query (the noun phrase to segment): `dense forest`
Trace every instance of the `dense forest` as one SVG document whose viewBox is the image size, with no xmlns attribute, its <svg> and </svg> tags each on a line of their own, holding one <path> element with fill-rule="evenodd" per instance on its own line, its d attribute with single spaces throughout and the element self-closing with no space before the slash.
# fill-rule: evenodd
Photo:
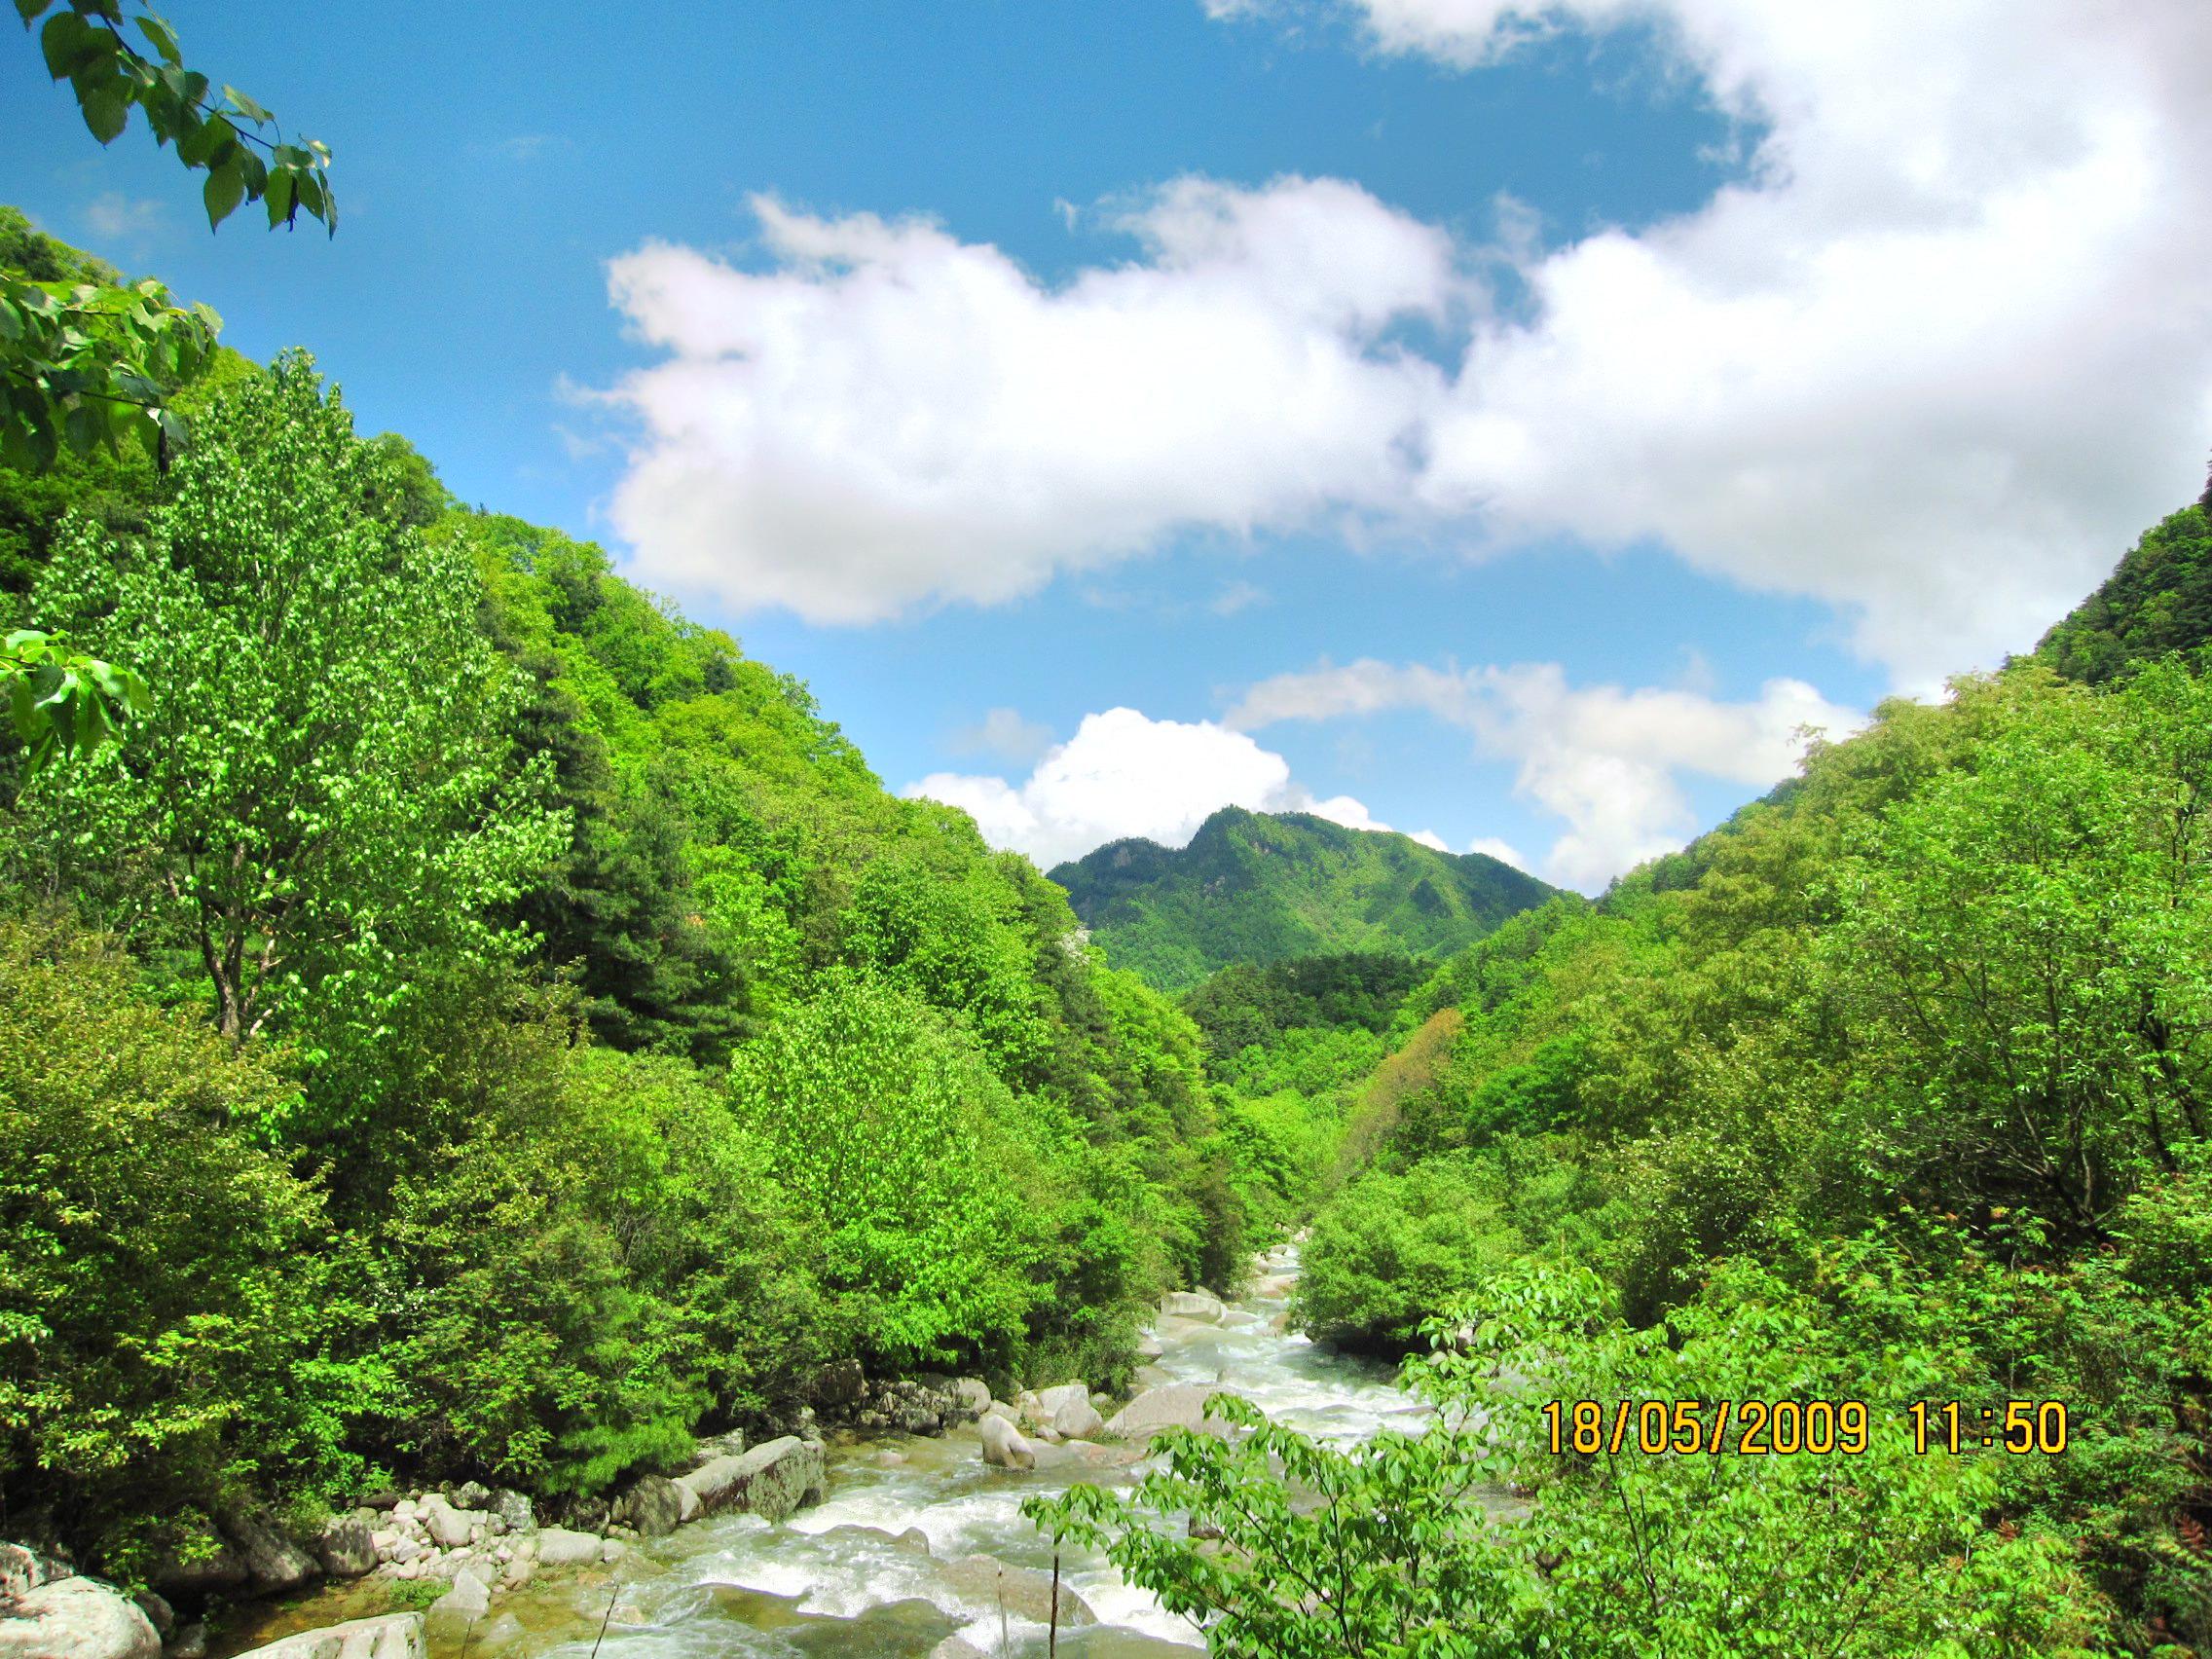
<svg viewBox="0 0 2212 1659">
<path fill-rule="evenodd" d="M 1239 1447 L 1193 1438 L 1128 1507 L 1091 1492 L 1038 1513 L 1071 1534 L 1105 1540 L 1145 1583 L 1217 1612 L 1216 1646 L 1250 1653 L 2198 1653 L 2212 1647 L 2212 494 L 2152 530 L 2100 591 L 2004 672 L 1959 679 L 1943 703 L 1890 702 L 1860 736 L 1815 748 L 1798 777 L 1689 847 L 1621 878 L 1598 903 L 1558 897 L 1438 966 L 1393 1012 L 1387 1056 L 1347 1089 L 1345 1153 L 1313 1224 L 1296 1302 L 1305 1326 L 1330 1343 L 1399 1356 L 1444 1426 L 1343 1455 L 1268 1426 Z M 1960 1402 L 1961 1443 L 1913 1444 L 1912 1407 Z M 1529 1498 L 1519 1526 L 1487 1526 L 1465 1495 L 1500 1482 Z M 1848 1401 L 1862 1415 L 1856 1456 L 1815 1450 Z M 1794 1402 L 1762 1427 L 1741 1418 L 1715 1455 L 1724 1404 Z M 1594 1401 L 1581 1446 L 1546 1406 Z M 1221 1573 L 1216 1531 L 1252 1569 Z"/>
<path fill-rule="evenodd" d="M 218 351 L 165 390 L 191 442 L 0 470 L 0 592 L 12 616 L 145 674 L 152 705 L 98 749 L 46 766 L 0 737 L 0 1517 L 128 1582 L 231 1513 L 313 1517 L 378 1483 L 484 1479 L 570 1514 L 719 1429 L 788 1424 L 832 1367 L 1124 1384 L 1141 1324 L 1167 1289 L 1233 1286 L 1255 1248 L 1309 1222 L 1295 1316 L 1323 1345 L 1405 1361 L 1434 1426 L 1334 1450 L 1222 1402 L 1243 1436 L 1183 1435 L 1129 1497 L 1087 1487 L 1033 1510 L 1049 1531 L 1093 1541 L 1233 1654 L 2188 1654 L 2212 1649 L 2212 497 L 2168 518 L 2038 650 L 1930 704 L 1899 700 L 1719 829 L 1585 902 L 1496 864 L 1298 817 L 1221 812 L 1183 853 L 1124 841 L 1045 876 L 947 806 L 891 795 L 805 687 L 619 578 L 597 546 L 455 501 L 404 437 L 365 436 L 304 353 L 263 367 Z M 1722 1409 L 1751 1401 L 1860 1412 L 1851 1452 L 1717 1451 Z M 0 211 L 0 265 L 33 282 L 114 284 L 116 274 Z M 1951 1400 L 1967 1415 L 1961 1443 L 1914 1444 L 1910 1411 Z M 1625 1440 L 1546 1419 L 1575 1400 L 1621 1411 Z"/>
<path fill-rule="evenodd" d="M 1198 1026 L 1161 994 L 1086 947 L 1064 893 L 948 807 L 891 795 L 804 687 L 617 579 L 600 549 L 516 520 L 461 508 L 403 438 L 358 436 L 341 397 L 300 353 L 263 369 L 222 352 L 171 395 L 192 441 L 165 469 L 134 447 L 0 474 L 0 581 L 18 617 L 147 674 L 154 707 L 98 753 L 31 774 L 11 747 L 0 777 L 0 1484 L 10 1534 L 51 1536 L 121 1577 L 219 1511 L 329 1504 L 387 1479 L 480 1479 L 535 1493 L 551 1514 L 689 1450 L 697 1433 L 790 1420 L 816 1376 L 849 1358 L 881 1375 L 957 1367 L 993 1378 L 1126 1375 L 1140 1316 L 1171 1286 L 1235 1278 L 1252 1213 L 1287 1214 L 1278 1182 L 1303 1165 L 1288 1115 L 1217 1106 Z M 113 274 L 7 214 L 0 254 L 34 280 L 112 282 Z"/>
<path fill-rule="evenodd" d="M 1210 815 L 1185 847 L 1170 849 L 1145 839 L 1119 839 L 1051 870 L 1083 923 L 1116 962 L 1164 989 L 1183 991 L 1221 968 L 1334 953 L 1383 950 L 1442 955 L 1473 942 L 1509 916 L 1542 903 L 1554 891 L 1536 878 L 1487 855 L 1443 853 L 1402 834 L 1354 830 L 1307 813 L 1267 814 L 1227 806 Z"/>
</svg>

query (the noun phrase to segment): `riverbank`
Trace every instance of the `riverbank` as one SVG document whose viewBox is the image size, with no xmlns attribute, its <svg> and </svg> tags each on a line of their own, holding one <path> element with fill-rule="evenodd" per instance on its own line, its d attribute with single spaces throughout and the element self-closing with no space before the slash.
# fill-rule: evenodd
<svg viewBox="0 0 2212 1659">
<path fill-rule="evenodd" d="M 960 1656 L 954 1639 L 984 1654 L 1043 1652 L 1051 1548 L 1018 1513 L 1024 1499 L 1083 1481 L 1125 1485 L 1140 1472 L 1151 1429 L 1052 1442 L 1023 1433 L 1029 1463 L 989 1461 L 983 1430 L 972 1419 L 933 1432 L 835 1432 L 824 1444 L 824 1497 L 782 1518 L 733 1512 L 709 1516 L 657 1537 L 626 1541 L 617 1559 L 536 1572 L 472 1624 L 437 1617 L 428 1631 L 432 1659 L 583 1659 L 605 1621 L 603 1659 L 702 1659 L 711 1654 L 802 1655 Z M 1140 1391 L 1169 1389 L 1185 1400 L 1227 1388 L 1303 1431 L 1347 1443 L 1419 1414 L 1382 1368 L 1324 1351 L 1283 1328 L 1298 1252 L 1288 1245 L 1264 1257 L 1252 1293 L 1228 1305 L 1171 1301 L 1150 1335 L 1154 1354 L 1138 1378 Z M 1094 1556 L 1062 1557 L 1062 1653 L 1132 1658 L 1198 1646 L 1198 1634 Z M 214 1659 L 309 1628 L 388 1609 L 394 1588 L 372 1578 L 275 1606 L 256 1607 L 232 1627 Z"/>
</svg>

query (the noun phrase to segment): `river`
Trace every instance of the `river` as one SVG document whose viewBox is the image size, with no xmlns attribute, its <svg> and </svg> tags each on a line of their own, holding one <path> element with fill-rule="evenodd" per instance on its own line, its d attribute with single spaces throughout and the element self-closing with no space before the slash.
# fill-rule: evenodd
<svg viewBox="0 0 2212 1659">
<path fill-rule="evenodd" d="M 1051 1547 L 1018 1513 L 1023 1499 L 1085 1480 L 1126 1485 L 1143 1466 L 1093 1464 L 1080 1449 L 1049 1449 L 1038 1470 L 1014 1471 L 985 1465 L 973 1424 L 936 1438 L 877 1438 L 830 1452 L 828 1499 L 780 1525 L 742 1515 L 707 1520 L 642 1546 L 615 1567 L 535 1582 L 498 1601 L 489 1622 L 463 1639 L 436 1633 L 434 1658 L 533 1659 L 587 1659 L 606 1620 L 600 1659 L 917 1659 L 955 1628 L 986 1655 L 1043 1655 L 1044 1627 L 1002 1616 L 993 1592 L 948 1582 L 946 1563 L 978 1554 L 1011 1566 L 1051 1568 Z M 1297 1272 L 1296 1247 L 1283 1245 L 1262 1262 L 1264 1294 L 1237 1301 L 1222 1326 L 1167 1318 L 1155 1333 L 1161 1350 L 1146 1380 L 1214 1382 L 1243 1395 L 1284 1424 L 1336 1443 L 1354 1443 L 1392 1421 L 1410 1427 L 1420 1412 L 1383 1369 L 1317 1348 L 1304 1337 L 1282 1331 L 1281 1279 Z M 1060 1651 L 1071 1659 L 1174 1658 L 1163 1642 L 1202 1647 L 1199 1634 L 1095 1556 L 1071 1554 L 1062 1559 L 1063 1581 L 1095 1612 L 1100 1627 L 1061 1635 Z M 929 1554 L 895 1536 L 912 1528 L 928 1537 Z"/>
</svg>

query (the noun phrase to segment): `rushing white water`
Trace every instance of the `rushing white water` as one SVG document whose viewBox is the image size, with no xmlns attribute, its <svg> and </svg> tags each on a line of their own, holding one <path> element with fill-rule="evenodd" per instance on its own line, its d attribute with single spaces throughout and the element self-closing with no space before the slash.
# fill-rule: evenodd
<svg viewBox="0 0 2212 1659">
<path fill-rule="evenodd" d="M 530 1587 L 502 1601 L 489 1625 L 473 1634 L 471 1651 L 488 1659 L 586 1659 L 607 1616 L 601 1659 L 697 1659 L 732 1655 L 796 1659 L 803 1655 L 919 1657 L 955 1627 L 984 1654 L 1043 1655 L 1045 1628 L 1004 1612 L 993 1590 L 947 1574 L 948 1563 L 975 1554 L 1015 1567 L 1051 1567 L 1051 1546 L 1018 1512 L 1023 1499 L 1085 1480 L 1125 1485 L 1140 1471 L 1121 1449 L 1045 1448 L 1034 1472 L 987 1466 L 972 1424 L 938 1438 L 890 1438 L 831 1452 L 828 1500 L 777 1526 L 748 1515 L 708 1520 L 643 1547 L 610 1574 Z M 1280 1277 L 1297 1272 L 1296 1248 L 1284 1245 L 1264 1261 L 1262 1286 L 1279 1292 L 1238 1302 L 1222 1326 L 1167 1318 L 1156 1333 L 1163 1351 L 1146 1381 L 1216 1382 L 1246 1397 L 1278 1420 L 1315 1437 L 1347 1444 L 1419 1414 L 1383 1370 L 1315 1348 L 1306 1338 L 1281 1331 Z M 1198 1632 L 1093 1555 L 1064 1555 L 1061 1580 L 1096 1613 L 1100 1627 L 1060 1632 L 1060 1651 L 1074 1659 L 1127 1659 L 1203 1645 Z M 896 1535 L 912 1529 L 928 1538 L 928 1554 Z"/>
</svg>

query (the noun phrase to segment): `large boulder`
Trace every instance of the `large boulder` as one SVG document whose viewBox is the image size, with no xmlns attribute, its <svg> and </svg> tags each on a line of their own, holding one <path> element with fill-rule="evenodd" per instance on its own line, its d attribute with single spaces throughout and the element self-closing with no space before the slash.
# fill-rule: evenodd
<svg viewBox="0 0 2212 1659">
<path fill-rule="evenodd" d="M 1025 1439 L 1007 1418 L 989 1413 L 978 1420 L 984 1460 L 995 1465 L 1019 1469 L 1032 1469 L 1035 1465 L 1035 1456 Z"/>
<path fill-rule="evenodd" d="M 623 1492 L 613 1504 L 614 1519 L 645 1537 L 657 1537 L 673 1532 L 682 1520 L 682 1496 L 676 1483 L 659 1474 L 648 1474 L 641 1477 Z"/>
<path fill-rule="evenodd" d="M 253 1519 L 240 1516 L 226 1521 L 225 1528 L 246 1568 L 248 1593 L 259 1597 L 286 1592 L 320 1576 L 320 1567 L 297 1543 Z"/>
<path fill-rule="evenodd" d="M 1202 1290 L 1167 1293 L 1161 1302 L 1161 1314 L 1208 1323 L 1219 1323 L 1228 1309 L 1220 1299 Z"/>
<path fill-rule="evenodd" d="M 490 1493 L 486 1511 L 503 1523 L 508 1533 L 521 1533 L 535 1530 L 536 1524 L 531 1499 L 525 1494 L 509 1489 L 498 1489 Z"/>
<path fill-rule="evenodd" d="M 452 1589 L 430 1605 L 429 1612 L 433 1617 L 472 1623 L 485 1617 L 490 1611 L 490 1586 L 475 1567 L 461 1567 L 454 1576 Z"/>
<path fill-rule="evenodd" d="M 1097 1410 L 1087 1400 L 1069 1400 L 1056 1410 L 1051 1419 L 1051 1428 L 1064 1439 L 1091 1440 L 1104 1430 L 1104 1421 Z"/>
<path fill-rule="evenodd" d="M 424 1616 L 421 1612 L 402 1612 L 356 1620 L 295 1634 L 242 1655 L 238 1659 L 427 1659 Z"/>
<path fill-rule="evenodd" d="M 246 1585 L 250 1576 L 244 1558 L 235 1543 L 204 1519 L 189 1515 L 173 1519 L 162 1528 L 155 1544 L 155 1553 L 145 1571 L 149 1585 L 172 1600 L 235 1591 Z"/>
<path fill-rule="evenodd" d="M 595 1563 L 600 1560 L 603 1540 L 596 1534 L 556 1528 L 544 1528 L 535 1533 L 537 1562 L 544 1567 L 565 1567 Z"/>
<path fill-rule="evenodd" d="M 1088 1403 L 1089 1392 L 1086 1384 L 1079 1381 L 1039 1390 L 1036 1395 L 1036 1409 L 1039 1419 L 1049 1421 L 1066 1405 L 1072 1402 Z"/>
<path fill-rule="evenodd" d="M 815 1376 L 808 1390 L 809 1397 L 816 1406 L 834 1412 L 857 1405 L 866 1394 L 867 1382 L 860 1361 L 848 1358 L 830 1364 Z"/>
<path fill-rule="evenodd" d="M 82 1576 L 68 1576 L 37 1586 L 18 1599 L 0 1621 L 0 1655 L 8 1659 L 161 1659 L 162 1640 L 145 1611 L 109 1585 Z"/>
<path fill-rule="evenodd" d="M 1126 1438 L 1148 1437 L 1167 1427 L 1176 1426 L 1219 1432 L 1223 1425 L 1207 1421 L 1202 1413 L 1206 1402 L 1223 1390 L 1205 1383 L 1180 1382 L 1147 1389 L 1132 1399 L 1104 1425 L 1108 1431 Z"/>
<path fill-rule="evenodd" d="M 956 1380 L 952 1385 L 952 1393 L 958 1404 L 963 1420 L 979 1417 L 990 1405 L 992 1397 L 988 1384 L 978 1379 L 965 1378 Z"/>
<path fill-rule="evenodd" d="M 673 1483 L 690 1490 L 705 1513 L 740 1511 L 761 1515 L 772 1521 L 783 1521 L 805 1503 L 819 1501 L 826 1493 L 826 1471 L 822 1443 L 786 1435 L 737 1456 L 718 1458 Z"/>
<path fill-rule="evenodd" d="M 379 1562 L 371 1526 L 367 1518 L 373 1511 L 356 1510 L 343 1515 L 335 1515 L 325 1522 L 315 1541 L 314 1551 L 324 1572 L 334 1579 L 358 1579 L 373 1570 Z"/>
<path fill-rule="evenodd" d="M 1046 1569 L 1008 1565 L 988 1556 L 971 1555 L 947 1564 L 944 1577 L 959 1596 L 992 1608 L 1003 1607 L 1009 1615 L 1041 1624 L 1054 1623 L 1053 1575 Z M 1064 1580 L 1057 1587 L 1057 1627 L 1066 1629 L 1096 1624 L 1095 1614 Z"/>
<path fill-rule="evenodd" d="M 35 1552 L 19 1544 L 0 1542 L 0 1606 L 12 1604 L 46 1582 L 48 1578 L 43 1563 Z"/>
<path fill-rule="evenodd" d="M 432 1540 L 443 1549 L 464 1548 L 478 1534 L 478 1528 L 488 1530 L 490 1516 L 486 1512 L 457 1508 L 441 1495 L 433 1493 L 424 1498 L 422 1520 Z"/>
</svg>

